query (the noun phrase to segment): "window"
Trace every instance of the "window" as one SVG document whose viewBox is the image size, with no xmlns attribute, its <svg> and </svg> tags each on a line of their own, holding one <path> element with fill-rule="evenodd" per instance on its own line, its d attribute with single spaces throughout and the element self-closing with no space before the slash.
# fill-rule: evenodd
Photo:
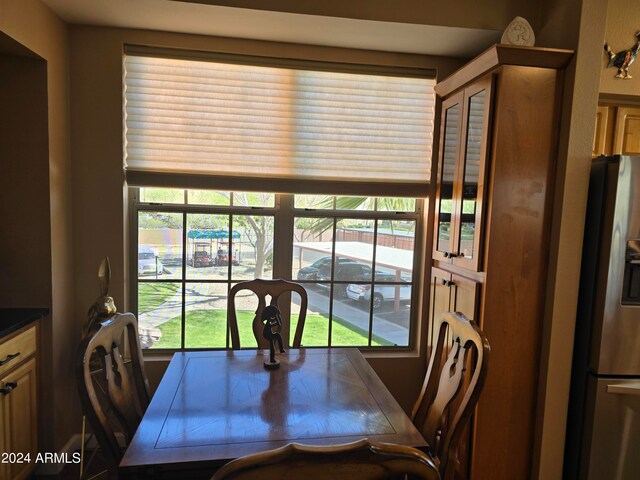
<svg viewBox="0 0 640 480">
<path fill-rule="evenodd" d="M 261 58 L 168 52 L 127 46 L 124 61 L 124 164 L 129 190 L 132 259 L 131 308 L 137 312 L 143 348 L 156 349 L 227 348 L 229 344 L 226 310 L 228 292 L 236 282 L 256 278 L 285 278 L 303 283 L 310 296 L 309 309 L 302 342 L 306 346 L 349 346 L 403 348 L 410 346 L 415 325 L 420 249 L 416 247 L 423 235 L 423 200 L 429 181 L 434 108 L 433 71 L 307 63 Z M 239 302 L 242 346 L 256 345 L 251 331 L 241 327 L 249 324 L 258 303 L 248 296 Z M 289 309 L 293 325 L 297 322 L 298 300 L 295 294 Z"/>
<path fill-rule="evenodd" d="M 415 199 L 362 197 L 327 197 L 323 200 L 307 198 L 295 195 L 295 204 L 301 207 L 311 199 L 316 208 L 294 209 L 294 233 L 292 263 L 292 277 L 306 287 L 317 311 L 323 314 L 306 321 L 302 344 L 319 346 L 328 345 L 335 346 L 392 347 L 409 346 L 412 310 L 411 306 L 415 291 L 413 277 L 415 254 L 416 225 L 419 219 Z M 323 332 L 316 339 L 307 334 L 307 328 L 312 332 Z M 394 204 L 397 208 L 390 212 L 389 207 Z"/>
<path fill-rule="evenodd" d="M 136 300 L 141 342 L 145 349 L 229 348 L 226 314 L 228 292 L 235 282 L 257 278 L 273 278 L 276 270 L 279 277 L 290 278 L 304 285 L 309 295 L 309 305 L 302 345 L 314 346 L 407 347 L 411 337 L 412 301 L 416 294 L 414 279 L 416 225 L 421 215 L 421 200 L 396 198 L 313 196 L 316 208 L 306 207 L 309 196 L 265 193 L 248 193 L 147 188 L 133 188 L 131 198 L 134 211 L 137 253 L 137 282 Z M 251 293 L 237 299 L 242 346 L 256 346 L 250 324 L 258 302 Z M 274 266 L 274 242 L 289 239 L 290 261 Z M 295 294 L 290 307 L 293 326 L 297 321 L 299 300 Z M 293 225 L 293 231 L 279 231 L 275 225 Z"/>
</svg>

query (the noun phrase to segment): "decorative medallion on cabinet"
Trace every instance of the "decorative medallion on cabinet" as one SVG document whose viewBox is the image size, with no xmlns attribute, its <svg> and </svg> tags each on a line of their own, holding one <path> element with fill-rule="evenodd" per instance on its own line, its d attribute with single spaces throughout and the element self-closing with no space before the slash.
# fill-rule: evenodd
<svg viewBox="0 0 640 480">
<path fill-rule="evenodd" d="M 562 50 L 496 45 L 435 86 L 441 113 L 431 290 L 430 321 L 441 311 L 460 310 L 479 324 L 486 334 L 491 346 L 491 360 L 487 380 L 477 408 L 469 443 L 472 447 L 469 459 L 461 459 L 461 474 L 474 480 L 528 478 L 531 471 L 541 334 L 545 297 L 553 189 L 563 71 L 574 52 Z"/>
</svg>

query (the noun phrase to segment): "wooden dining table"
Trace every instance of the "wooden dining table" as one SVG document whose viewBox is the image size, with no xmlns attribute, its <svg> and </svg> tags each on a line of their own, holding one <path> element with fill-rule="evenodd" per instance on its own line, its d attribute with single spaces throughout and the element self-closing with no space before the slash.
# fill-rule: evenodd
<svg viewBox="0 0 640 480">
<path fill-rule="evenodd" d="M 270 352 L 259 350 L 236 350 L 175 353 L 163 378 L 120 464 L 119 478 L 208 478 L 224 463 L 241 456 L 279 447 L 293 442 L 317 445 L 347 443 L 364 438 L 422 448 L 427 444 L 357 348 L 313 349 L 290 349 L 287 353 L 276 355 L 281 365 L 273 371 L 263 368 Z"/>
</svg>

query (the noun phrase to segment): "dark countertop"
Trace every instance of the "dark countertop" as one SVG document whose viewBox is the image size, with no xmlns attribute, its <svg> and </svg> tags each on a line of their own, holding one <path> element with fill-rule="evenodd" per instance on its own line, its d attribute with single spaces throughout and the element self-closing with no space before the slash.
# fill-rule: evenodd
<svg viewBox="0 0 640 480">
<path fill-rule="evenodd" d="M 0 338 L 1 338 L 15 331 L 44 316 L 49 314 L 49 308 L 0 308 Z"/>
</svg>

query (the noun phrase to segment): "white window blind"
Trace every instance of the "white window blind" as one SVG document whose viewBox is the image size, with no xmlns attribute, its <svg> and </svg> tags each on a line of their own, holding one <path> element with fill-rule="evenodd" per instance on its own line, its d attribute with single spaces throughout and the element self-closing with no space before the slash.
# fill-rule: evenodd
<svg viewBox="0 0 640 480">
<path fill-rule="evenodd" d="M 310 70 L 126 54 L 124 63 L 125 107 L 125 168 L 129 171 L 184 173 L 265 178 L 382 182 L 424 185 L 429 182 L 435 96 L 433 79 Z"/>
</svg>

